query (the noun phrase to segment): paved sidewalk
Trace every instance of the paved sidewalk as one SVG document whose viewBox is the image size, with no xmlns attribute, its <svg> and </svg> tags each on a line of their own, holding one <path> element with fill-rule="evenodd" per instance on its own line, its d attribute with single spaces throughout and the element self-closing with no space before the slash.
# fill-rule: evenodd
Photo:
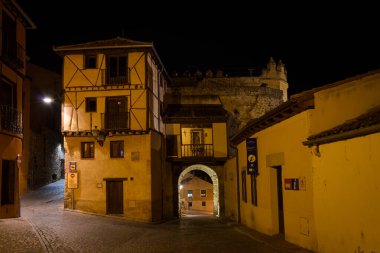
<svg viewBox="0 0 380 253">
<path fill-rule="evenodd" d="M 0 253 L 24 253 L 28 252 L 32 253 L 45 252 L 39 239 L 38 233 L 31 224 L 26 218 L 15 218 L 11 219 L 0 219 Z"/>
<path fill-rule="evenodd" d="M 44 187 L 39 190 L 27 194 L 21 198 L 21 218 L 7 219 L 0 219 L 0 253 L 81 252 L 91 246 L 94 252 L 127 252 L 152 252 L 152 248 L 158 252 L 176 252 L 178 248 L 182 248 L 186 252 L 194 252 L 193 244 L 187 239 L 191 238 L 199 240 L 197 245 L 209 250 L 213 248 L 209 241 L 202 241 L 206 236 L 212 240 L 224 240 L 219 242 L 229 246 L 241 243 L 248 247 L 257 248 L 258 252 L 263 252 L 300 253 L 309 253 L 312 252 L 285 241 L 277 236 L 270 236 L 262 234 L 245 226 L 224 218 L 217 218 L 208 213 L 202 213 L 190 211 L 185 212 L 182 220 L 173 220 L 156 224 L 130 222 L 126 220 L 87 214 L 83 212 L 79 213 L 63 211 L 62 201 L 63 195 L 63 180 Z M 109 231 L 107 238 L 102 232 L 103 227 Z M 174 239 L 178 241 L 167 244 L 166 240 Z M 81 243 L 81 247 L 70 247 L 79 242 Z M 200 238 L 196 236 L 200 233 L 205 236 Z M 229 252 L 228 249 L 223 249 L 219 252 Z M 199 252 L 203 252 L 201 248 L 195 248 Z M 85 233 L 86 237 L 81 239 Z M 127 248 L 123 247 L 128 244 Z"/>
</svg>

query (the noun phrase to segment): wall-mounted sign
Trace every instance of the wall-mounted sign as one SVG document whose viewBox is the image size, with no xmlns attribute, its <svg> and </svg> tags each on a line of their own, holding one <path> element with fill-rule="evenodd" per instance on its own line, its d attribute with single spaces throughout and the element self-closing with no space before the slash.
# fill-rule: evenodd
<svg viewBox="0 0 380 253">
<path fill-rule="evenodd" d="M 246 140 L 247 158 L 247 173 L 249 174 L 253 174 L 258 175 L 258 169 L 257 150 L 257 139 L 255 138 L 247 138 Z"/>
<path fill-rule="evenodd" d="M 70 189 L 74 189 L 78 188 L 78 173 L 76 172 L 69 172 L 67 176 L 68 188 Z"/>
<path fill-rule="evenodd" d="M 76 162 L 70 162 L 69 165 L 69 172 L 77 172 L 77 169 Z"/>
<path fill-rule="evenodd" d="M 285 190 L 299 190 L 299 179 L 297 178 L 287 178 L 283 181 L 285 181 L 284 188 L 285 186 Z"/>
</svg>

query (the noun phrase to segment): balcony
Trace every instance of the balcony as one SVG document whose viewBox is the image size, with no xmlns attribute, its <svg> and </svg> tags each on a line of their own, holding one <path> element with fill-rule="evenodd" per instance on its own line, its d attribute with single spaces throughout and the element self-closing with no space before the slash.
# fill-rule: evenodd
<svg viewBox="0 0 380 253">
<path fill-rule="evenodd" d="M 101 116 L 101 129 L 108 130 L 122 130 L 129 129 L 129 113 L 127 112 L 116 112 L 114 113 L 102 113 Z"/>
<path fill-rule="evenodd" d="M 9 106 L 5 105 L 0 105 L 0 130 L 3 131 L 3 130 L 11 133 L 12 134 L 22 134 L 22 113 L 19 112 L 15 109 Z"/>
<path fill-rule="evenodd" d="M 183 144 L 182 146 L 181 144 L 182 157 L 213 157 L 213 145 L 211 144 Z"/>
</svg>

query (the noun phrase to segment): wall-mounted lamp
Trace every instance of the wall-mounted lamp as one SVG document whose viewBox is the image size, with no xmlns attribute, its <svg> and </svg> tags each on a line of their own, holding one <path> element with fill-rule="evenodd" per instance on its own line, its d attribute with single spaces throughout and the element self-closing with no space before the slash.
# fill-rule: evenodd
<svg viewBox="0 0 380 253">
<path fill-rule="evenodd" d="M 97 127 L 98 126 L 94 126 L 94 129 L 92 130 L 92 134 L 95 138 L 97 142 L 98 142 L 100 146 L 103 146 L 106 136 L 105 133 L 100 131 Z"/>
</svg>

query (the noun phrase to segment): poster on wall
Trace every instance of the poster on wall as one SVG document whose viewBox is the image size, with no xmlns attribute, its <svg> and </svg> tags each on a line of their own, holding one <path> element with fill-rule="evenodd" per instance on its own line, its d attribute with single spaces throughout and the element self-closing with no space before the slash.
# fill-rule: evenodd
<svg viewBox="0 0 380 253">
<path fill-rule="evenodd" d="M 258 175 L 258 170 L 257 151 L 257 139 L 255 138 L 247 138 L 246 140 L 247 158 L 247 173 L 249 174 Z"/>
</svg>

